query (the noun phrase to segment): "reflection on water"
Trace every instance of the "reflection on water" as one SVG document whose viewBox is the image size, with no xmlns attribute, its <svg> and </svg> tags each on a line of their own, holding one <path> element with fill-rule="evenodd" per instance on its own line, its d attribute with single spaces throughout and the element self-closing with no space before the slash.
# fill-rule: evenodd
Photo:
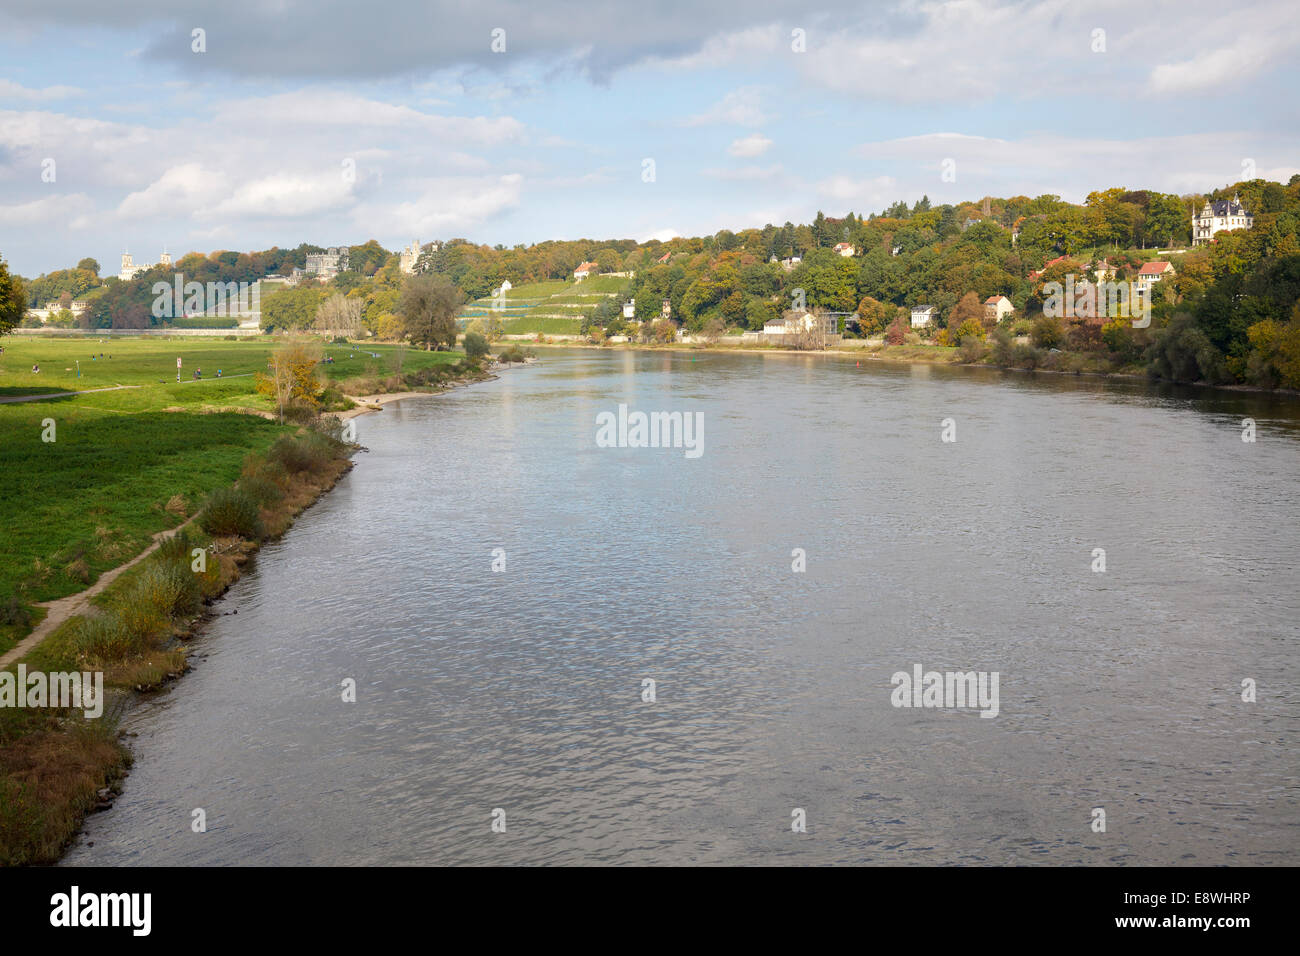
<svg viewBox="0 0 1300 956">
<path fill-rule="evenodd" d="M 138 759 L 116 808 L 94 817 L 66 861 L 74 864 L 659 863 L 815 863 L 1294 864 L 1298 861 L 1296 588 L 1300 422 L 1295 404 L 1255 396 L 827 357 L 547 351 L 538 365 L 438 397 L 418 397 L 359 420 L 359 466 L 272 546 L 220 604 L 192 674 L 128 718 Z M 1001 715 L 891 707 L 891 674 L 913 666 L 1001 673 Z M 623 402 L 635 409 L 704 412 L 705 455 L 691 461 L 678 450 L 595 447 L 595 415 Z M 1260 441 L 1242 443 L 1240 421 L 1256 418 Z M 793 808 L 807 810 L 808 833 L 790 833 Z M 1090 831 L 1091 808 L 1106 808 L 1107 833 Z M 1259 682 L 1257 703 L 1239 700 L 1244 677 Z M 955 418 L 958 441 L 940 442 L 940 420 Z M 190 832 L 191 811 L 206 810 L 208 833 Z M 356 679 L 358 702 L 341 702 L 343 679 Z M 492 809 L 506 810 L 507 832 L 490 831 Z M 793 549 L 807 552 L 807 573 L 791 573 Z M 1107 572 L 1090 571 L 1096 547 L 1106 549 Z M 492 549 L 505 549 L 506 571 L 492 573 Z M 655 680 L 657 701 L 642 702 L 642 679 Z"/>
</svg>

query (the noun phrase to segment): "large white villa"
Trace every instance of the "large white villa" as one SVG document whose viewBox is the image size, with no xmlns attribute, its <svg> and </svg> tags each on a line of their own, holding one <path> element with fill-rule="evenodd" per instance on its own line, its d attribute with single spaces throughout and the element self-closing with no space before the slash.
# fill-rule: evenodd
<svg viewBox="0 0 1300 956">
<path fill-rule="evenodd" d="M 1199 214 L 1193 216 L 1193 245 L 1208 243 L 1216 232 L 1253 227 L 1254 216 L 1241 204 L 1239 197 L 1235 194 L 1232 200 L 1207 201 Z"/>
</svg>

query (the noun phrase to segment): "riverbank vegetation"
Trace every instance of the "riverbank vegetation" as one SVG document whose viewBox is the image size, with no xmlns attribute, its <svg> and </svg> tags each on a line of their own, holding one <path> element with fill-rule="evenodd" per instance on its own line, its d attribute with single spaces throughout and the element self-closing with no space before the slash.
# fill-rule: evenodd
<svg viewBox="0 0 1300 956">
<path fill-rule="evenodd" d="M 116 716 L 135 693 L 150 691 L 188 668 L 185 639 L 263 541 L 278 536 L 352 465 L 339 413 L 353 414 L 355 397 L 412 390 L 434 391 L 487 376 L 479 364 L 486 347 L 468 355 L 448 350 L 444 314 L 438 351 L 281 336 L 244 340 L 129 338 L 106 332 L 56 339 L 6 335 L 0 369 L 0 427 L 5 436 L 5 472 L 15 479 L 0 487 L 0 522 L 8 546 L 0 568 L 0 650 L 7 670 L 101 672 L 114 704 L 99 718 L 61 709 L 0 707 L 0 865 L 55 861 L 88 812 L 107 802 L 130 760 L 116 738 Z M 141 560 L 130 563 L 159 534 L 165 539 Z M 174 379 L 178 355 L 183 365 L 181 382 Z"/>
<path fill-rule="evenodd" d="M 0 398 L 36 394 L 29 370 L 37 355 L 49 370 L 55 387 L 84 385 L 114 390 L 0 405 L 0 430 L 5 436 L 5 470 L 23 478 L 0 487 L 0 523 L 6 539 L 5 559 L 0 562 L 0 654 L 30 632 L 44 612 L 36 605 L 75 593 L 142 550 L 154 534 L 177 526 L 207 495 L 237 479 L 245 455 L 266 452 L 288 427 L 311 420 L 324 411 L 344 411 L 354 404 L 349 397 L 415 390 L 433 391 L 485 376 L 478 361 L 458 352 L 293 342 L 236 343 L 126 339 L 104 335 L 104 339 L 42 340 L 6 335 L 0 365 Z M 187 368 L 204 368 L 203 379 L 156 380 L 173 368 L 179 351 Z M 77 361 L 95 370 L 80 380 L 62 370 Z M 287 370 L 282 394 L 276 394 L 275 369 Z M 215 378 L 216 367 L 242 370 Z"/>
<path fill-rule="evenodd" d="M 129 764 L 129 755 L 116 739 L 116 717 L 132 694 L 151 691 L 188 669 L 186 641 L 210 604 L 238 577 L 240 568 L 264 541 L 282 534 L 296 516 L 336 482 L 350 466 L 351 447 L 342 440 L 339 420 L 326 416 L 290 433 L 280 433 L 265 451 L 246 454 L 232 483 L 218 487 L 196 504 L 193 520 L 94 598 L 90 612 L 67 619 L 21 660 L 31 672 L 100 672 L 115 704 L 96 719 L 74 710 L 0 708 L 0 865 L 53 863 L 76 832 L 84 815 L 103 803 Z M 190 519 L 187 506 L 177 505 L 180 520 Z"/>
</svg>

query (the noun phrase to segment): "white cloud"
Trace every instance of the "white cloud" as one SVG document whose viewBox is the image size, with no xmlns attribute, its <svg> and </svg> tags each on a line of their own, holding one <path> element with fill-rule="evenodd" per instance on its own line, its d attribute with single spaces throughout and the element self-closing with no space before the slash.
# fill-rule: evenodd
<svg viewBox="0 0 1300 956">
<path fill-rule="evenodd" d="M 8 226 L 55 227 L 62 225 L 72 225 L 94 205 L 87 195 L 81 193 L 53 195 L 23 203 L 0 205 L 0 223 Z"/>
<path fill-rule="evenodd" d="M 206 169 L 199 163 L 186 163 L 169 168 L 156 180 L 142 190 L 131 193 L 124 198 L 117 208 L 118 215 L 126 219 L 158 219 L 189 215 L 200 205 L 216 200 L 228 190 L 227 178 L 219 172 Z"/>
<path fill-rule="evenodd" d="M 649 57 L 643 63 L 648 67 L 670 71 L 705 68 L 711 69 L 743 60 L 750 60 L 756 57 L 768 57 L 783 50 L 789 41 L 789 32 L 779 24 L 768 24 L 719 33 L 709 37 L 696 52 L 673 57 Z"/>
<path fill-rule="evenodd" d="M 665 228 L 647 234 L 638 240 L 641 244 L 653 241 L 666 242 L 681 235 L 676 230 L 669 228 Z"/>
<path fill-rule="evenodd" d="M 30 101 L 42 101 L 65 98 L 82 94 L 82 90 L 73 86 L 58 85 L 42 88 L 28 88 L 10 80 L 0 78 L 0 99 L 16 99 Z"/>
<path fill-rule="evenodd" d="M 691 127 L 723 125 L 762 126 L 770 119 L 761 109 L 760 100 L 760 91 L 755 87 L 743 87 L 727 93 L 723 99 L 702 113 L 694 115 L 686 119 L 683 125 Z"/>
<path fill-rule="evenodd" d="M 314 175 L 277 174 L 261 178 L 239 186 L 234 192 L 209 208 L 196 210 L 195 217 L 200 219 L 253 218 L 293 218 L 325 214 L 349 206 L 352 201 L 352 182 L 344 179 L 340 172 L 331 171 Z"/>
<path fill-rule="evenodd" d="M 728 148 L 728 152 L 733 156 L 747 158 L 757 157 L 767 151 L 771 146 L 773 141 L 759 133 L 755 132 L 747 136 L 734 140 Z"/>
<path fill-rule="evenodd" d="M 399 132 L 421 133 L 437 137 L 444 142 L 461 145 L 495 146 L 519 139 L 524 130 L 523 124 L 509 116 L 491 117 L 482 116 L 466 117 L 435 114 L 331 89 L 310 87 L 288 93 L 226 101 L 220 105 L 215 116 L 220 123 L 236 123 L 245 128 L 267 128 L 280 130 L 286 127 L 297 127 L 346 129 L 350 138 L 359 130 L 387 129 Z"/>
<path fill-rule="evenodd" d="M 702 170 L 702 175 L 726 181 L 765 181 L 775 179 L 785 174 L 784 168 L 780 162 L 766 167 L 751 165 L 732 168 L 715 168 Z"/>
<path fill-rule="evenodd" d="M 893 194 L 897 187 L 897 182 L 892 176 L 881 176 L 864 179 L 858 179 L 843 175 L 834 175 L 815 184 L 819 195 L 827 199 L 847 204 L 861 209 L 873 209 L 896 198 Z"/>
<path fill-rule="evenodd" d="M 1271 55 L 1285 47 L 1284 37 L 1245 36 L 1241 37 L 1230 46 L 1203 52 L 1189 59 L 1176 63 L 1160 64 L 1152 69 L 1149 80 L 1149 89 L 1156 94 L 1176 94 L 1218 89 L 1254 75 L 1269 65 Z"/>
<path fill-rule="evenodd" d="M 364 204 L 357 207 L 354 218 L 360 228 L 373 230 L 379 221 L 386 232 L 404 235 L 448 236 L 452 232 L 478 225 L 519 203 L 524 178 L 518 174 L 506 174 L 475 179 L 461 178 L 441 178 L 425 181 L 420 195 L 415 199 L 391 205 Z"/>
</svg>

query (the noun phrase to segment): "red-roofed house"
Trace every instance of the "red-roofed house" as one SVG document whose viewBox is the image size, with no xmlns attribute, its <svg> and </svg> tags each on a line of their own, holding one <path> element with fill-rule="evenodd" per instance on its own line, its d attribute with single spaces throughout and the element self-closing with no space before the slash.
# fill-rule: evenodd
<svg viewBox="0 0 1300 956">
<path fill-rule="evenodd" d="M 852 257 L 856 251 L 853 245 L 846 242 L 842 242 L 835 245 L 833 251 L 842 257 Z"/>
<path fill-rule="evenodd" d="M 1148 293 L 1155 283 L 1165 278 L 1176 274 L 1174 267 L 1168 261 L 1151 261 L 1143 264 L 1137 275 L 1136 286 L 1139 293 Z"/>
<path fill-rule="evenodd" d="M 657 264 L 666 264 L 670 259 L 672 253 L 669 251 L 662 256 L 657 259 Z"/>
<path fill-rule="evenodd" d="M 592 274 L 596 274 L 598 270 L 598 265 L 594 262 L 583 262 L 575 269 L 573 275 L 575 279 L 582 279 Z"/>
<path fill-rule="evenodd" d="M 995 323 L 1002 321 L 1003 317 L 1013 312 L 1014 308 L 1009 299 L 1001 294 L 986 299 L 984 303 L 986 318 Z"/>
</svg>

